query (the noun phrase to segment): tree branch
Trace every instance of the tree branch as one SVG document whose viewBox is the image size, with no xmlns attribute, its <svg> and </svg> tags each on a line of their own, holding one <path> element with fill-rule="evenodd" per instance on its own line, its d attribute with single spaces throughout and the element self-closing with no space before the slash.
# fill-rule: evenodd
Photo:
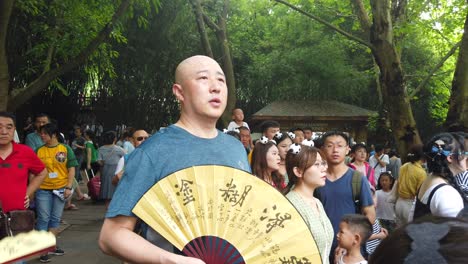
<svg viewBox="0 0 468 264">
<path fill-rule="evenodd" d="M 221 29 L 204 13 L 203 14 L 203 18 L 205 23 L 214 31 L 218 31 Z"/>
<path fill-rule="evenodd" d="M 291 4 L 285 1 L 281 0 L 273 0 L 279 3 L 283 4 L 300 13 L 318 22 L 335 31 L 348 38 L 349 39 L 353 40 L 373 50 L 374 48 L 372 44 L 341 29 L 333 25 L 326 21 L 321 18 L 302 10 Z"/>
<path fill-rule="evenodd" d="M 410 100 L 412 98 L 424 88 L 430 80 L 436 71 L 442 67 L 446 60 L 452 56 L 461 45 L 461 41 L 457 43 L 456 43 L 449 51 L 435 66 L 427 75 L 424 79 L 412 92 L 409 96 Z"/>
<path fill-rule="evenodd" d="M 394 25 L 402 23 L 406 21 L 407 0 L 392 0 L 391 5 L 392 5 L 391 10 L 392 17 L 393 23 Z"/>
<path fill-rule="evenodd" d="M 47 54 L 46 60 L 44 62 L 44 66 L 43 73 L 45 73 L 50 70 L 50 68 L 54 51 L 55 49 L 55 44 L 51 44 L 49 47 Z"/>
<path fill-rule="evenodd" d="M 206 30 L 204 21 L 202 8 L 201 5 L 200 0 L 191 0 L 192 7 L 195 14 L 195 17 L 198 29 L 200 35 L 201 43 L 206 55 L 212 58 L 214 57 Z"/>
<path fill-rule="evenodd" d="M 362 0 L 351 0 L 351 4 L 353 5 L 355 12 L 360 22 L 361 27 L 365 35 L 366 35 L 369 40 L 370 37 L 370 29 L 372 24 L 370 19 L 367 13 L 363 3 Z"/>
<path fill-rule="evenodd" d="M 42 74 L 36 79 L 24 88 L 13 90 L 10 96 L 8 107 L 9 110 L 14 110 L 33 96 L 37 94 L 50 84 L 50 82 L 65 73 L 83 64 L 94 51 L 103 43 L 107 41 L 116 23 L 123 15 L 128 8 L 132 0 L 122 0 L 119 6 L 116 10 L 111 20 L 97 35 L 88 45 L 85 49 L 84 49 L 76 56 L 57 68 L 53 69 Z"/>
</svg>

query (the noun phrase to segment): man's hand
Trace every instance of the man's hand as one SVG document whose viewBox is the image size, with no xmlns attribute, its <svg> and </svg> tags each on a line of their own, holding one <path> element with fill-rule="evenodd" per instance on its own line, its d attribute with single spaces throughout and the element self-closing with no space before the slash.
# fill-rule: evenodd
<svg viewBox="0 0 468 264">
<path fill-rule="evenodd" d="M 26 193 L 24 201 L 24 206 L 25 208 L 29 208 L 30 202 L 30 201 L 29 197 Z"/>
</svg>

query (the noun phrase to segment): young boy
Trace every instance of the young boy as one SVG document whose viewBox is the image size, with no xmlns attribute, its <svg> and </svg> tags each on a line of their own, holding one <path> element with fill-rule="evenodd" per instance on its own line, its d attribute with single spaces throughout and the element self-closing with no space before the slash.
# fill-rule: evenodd
<svg viewBox="0 0 468 264">
<path fill-rule="evenodd" d="M 343 254 L 341 250 L 337 251 L 335 259 L 336 259 L 338 264 L 366 264 L 367 262 L 364 258 L 361 253 L 361 248 L 364 243 L 368 240 L 372 233 L 372 226 L 367 217 L 362 215 L 354 214 L 348 214 L 343 217 L 339 225 L 339 231 L 337 235 L 338 246 L 342 249 L 347 250 Z"/>
<path fill-rule="evenodd" d="M 243 110 L 239 108 L 235 108 L 232 112 L 232 117 L 233 121 L 230 122 L 227 129 L 230 131 L 240 127 L 246 127 L 250 129 L 247 123 L 243 121 L 244 119 L 244 115 Z"/>
</svg>

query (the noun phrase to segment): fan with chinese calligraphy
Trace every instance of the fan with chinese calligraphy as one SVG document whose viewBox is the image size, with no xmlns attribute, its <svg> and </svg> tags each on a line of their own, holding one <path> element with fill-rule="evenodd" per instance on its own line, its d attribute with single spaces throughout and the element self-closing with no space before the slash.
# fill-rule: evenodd
<svg viewBox="0 0 468 264">
<path fill-rule="evenodd" d="M 133 210 L 134 213 L 186 255 L 199 258 L 209 264 L 220 263 L 321 263 L 321 258 L 311 233 L 303 219 L 291 203 L 277 190 L 262 180 L 243 171 L 228 167 L 210 165 L 192 167 L 176 172 L 160 180 L 142 197 Z"/>
<path fill-rule="evenodd" d="M 15 263 L 20 260 L 31 258 L 33 256 L 39 255 L 47 252 L 55 250 L 56 240 L 55 235 L 49 232 L 43 231 L 31 231 L 26 233 L 21 233 L 11 237 L 6 237 L 0 240 L 0 263 Z"/>
</svg>

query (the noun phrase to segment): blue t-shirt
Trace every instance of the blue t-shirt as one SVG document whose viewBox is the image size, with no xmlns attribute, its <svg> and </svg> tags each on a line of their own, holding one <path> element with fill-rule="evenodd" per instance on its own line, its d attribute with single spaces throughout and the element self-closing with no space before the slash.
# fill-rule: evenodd
<svg viewBox="0 0 468 264">
<path fill-rule="evenodd" d="M 168 128 L 161 130 L 155 135 L 151 137 L 131 153 L 125 165 L 125 172 L 115 192 L 106 215 L 108 218 L 120 215 L 129 216 L 135 216 L 131 211 L 143 195 L 156 183 L 163 178 L 175 172 L 189 167 L 201 165 L 223 165 L 243 170 L 250 173 L 250 168 L 245 150 L 240 141 L 233 137 L 218 131 L 218 135 L 214 138 L 210 139 L 200 138 L 193 135 L 181 128 L 171 124 Z"/>
<path fill-rule="evenodd" d="M 32 148 L 35 151 L 40 147 L 44 145 L 44 143 L 41 138 L 39 134 L 35 132 L 31 132 L 33 133 L 28 134 L 25 141 L 25 144 Z"/>
<path fill-rule="evenodd" d="M 125 153 L 129 154 L 134 151 L 135 148 L 131 142 L 127 141 L 126 140 L 123 144 L 123 149 L 127 152 Z"/>
<path fill-rule="evenodd" d="M 336 236 L 339 230 L 339 226 L 342 217 L 346 214 L 355 214 L 356 210 L 352 192 L 352 177 L 354 170 L 349 168 L 343 176 L 335 181 L 331 181 L 327 178 L 325 186 L 318 189 L 319 196 L 327 215 L 331 222 L 335 233 L 331 253 L 334 254 L 334 249 L 337 245 Z M 362 175 L 360 201 L 362 207 L 373 205 L 373 202 L 369 184 L 365 176 Z"/>
</svg>

